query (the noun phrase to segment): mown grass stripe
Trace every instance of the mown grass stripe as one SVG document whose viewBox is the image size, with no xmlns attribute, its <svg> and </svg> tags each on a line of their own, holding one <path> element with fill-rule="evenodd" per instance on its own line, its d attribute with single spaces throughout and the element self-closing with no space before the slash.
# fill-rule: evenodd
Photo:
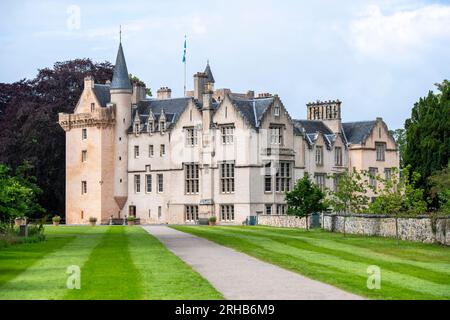
<svg viewBox="0 0 450 320">
<path fill-rule="evenodd" d="M 81 289 L 77 290 L 71 290 L 65 295 L 65 299 L 101 300 L 112 299 L 123 299 L 130 300 L 143 298 L 144 292 L 139 272 L 134 265 L 128 249 L 128 239 L 124 227 L 107 227 L 105 235 L 102 239 L 92 251 L 87 261 L 81 269 Z"/>
<path fill-rule="evenodd" d="M 19 245 L 13 249 L 15 255 L 11 255 L 9 263 L 14 263 L 18 260 L 22 260 L 24 252 L 29 252 L 29 250 L 35 250 L 36 254 L 31 254 L 31 259 L 28 263 L 20 264 L 19 270 L 23 271 L 12 279 L 10 279 L 0 287 L 0 299 L 27 300 L 44 300 L 59 299 L 63 298 L 67 291 L 66 285 L 67 277 L 66 271 L 68 266 L 73 265 L 82 266 L 88 258 L 90 253 L 103 236 L 103 231 L 99 228 L 71 228 L 61 227 L 55 228 L 49 227 L 46 232 L 48 238 L 47 242 L 30 245 Z M 4 260 L 1 260 L 1 271 L 5 267 Z M 4 250 L 0 250 L 1 256 Z M 47 253 L 47 249 L 52 250 Z"/>
<path fill-rule="evenodd" d="M 154 237 L 141 228 L 136 227 L 134 228 L 126 228 L 126 234 L 129 239 L 129 249 L 130 255 L 135 266 L 139 272 L 141 281 L 144 287 L 144 299 L 150 299 L 192 300 L 215 299 L 223 299 L 222 295 L 214 289 L 211 285 L 189 266 L 168 250 Z"/>
</svg>

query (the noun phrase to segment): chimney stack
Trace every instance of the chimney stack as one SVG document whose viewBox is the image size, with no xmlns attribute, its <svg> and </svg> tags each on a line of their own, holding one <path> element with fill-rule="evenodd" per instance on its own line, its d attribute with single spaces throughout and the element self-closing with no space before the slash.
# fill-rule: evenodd
<svg viewBox="0 0 450 320">
<path fill-rule="evenodd" d="M 157 99 L 162 100 L 171 99 L 171 94 L 172 92 L 170 88 L 166 87 L 161 87 L 157 92 Z"/>
<path fill-rule="evenodd" d="M 92 76 L 88 76 L 84 78 L 84 87 L 87 88 L 94 88 L 94 84 L 95 82 L 93 77 Z"/>
<path fill-rule="evenodd" d="M 136 82 L 133 86 L 132 102 L 133 104 L 137 104 L 138 103 L 146 98 L 146 86 L 142 84 L 137 84 Z"/>
<path fill-rule="evenodd" d="M 201 99 L 205 89 L 205 85 L 207 81 L 207 75 L 206 73 L 198 72 L 198 73 L 194 75 L 194 99 L 200 100 Z"/>
</svg>

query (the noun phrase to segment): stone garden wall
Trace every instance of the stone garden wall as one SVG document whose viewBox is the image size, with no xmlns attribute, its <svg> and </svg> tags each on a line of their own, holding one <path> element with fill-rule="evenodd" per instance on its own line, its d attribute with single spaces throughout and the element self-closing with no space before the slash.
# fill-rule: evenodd
<svg viewBox="0 0 450 320">
<path fill-rule="evenodd" d="M 357 234 L 375 236 L 389 237 L 396 238 L 396 224 L 395 217 L 383 215 L 378 215 L 356 214 L 348 215 L 324 214 L 322 220 L 324 229 L 334 232 L 344 232 L 344 220 L 345 222 L 345 232 L 351 234 Z M 398 233 L 400 239 L 427 243 L 431 243 L 435 242 L 443 244 L 450 245 L 450 218 L 442 218 L 436 219 L 432 227 L 432 220 L 427 216 L 419 216 L 412 218 L 398 218 Z"/>
<path fill-rule="evenodd" d="M 278 215 L 258 215 L 258 220 L 257 224 L 260 225 L 277 227 L 292 228 L 302 228 L 304 229 L 306 225 L 305 222 L 305 218 L 295 217 L 296 216 Z"/>
<path fill-rule="evenodd" d="M 356 234 L 372 236 L 392 237 L 396 238 L 396 224 L 395 217 L 386 215 L 379 215 L 357 214 L 347 215 L 344 219 L 344 215 L 334 214 L 323 214 L 320 220 L 322 228 L 334 232 L 344 232 L 344 221 L 345 219 L 345 232 L 351 234 Z M 400 239 L 428 243 L 432 243 L 436 242 L 441 244 L 450 245 L 450 218 L 437 218 L 432 228 L 432 221 L 429 216 L 419 216 L 412 218 L 398 218 L 398 233 Z M 258 225 L 289 228 L 305 228 L 305 218 L 283 215 L 258 215 Z M 312 219 L 309 218 L 310 224 Z"/>
</svg>

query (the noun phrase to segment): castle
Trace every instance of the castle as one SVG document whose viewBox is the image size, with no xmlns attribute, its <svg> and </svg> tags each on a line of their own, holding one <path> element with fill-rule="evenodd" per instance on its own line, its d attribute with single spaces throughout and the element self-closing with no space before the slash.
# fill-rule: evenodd
<svg viewBox="0 0 450 320">
<path fill-rule="evenodd" d="M 110 218 L 123 218 L 129 214 L 141 219 L 141 223 L 166 223 L 175 224 L 194 223 L 200 218 L 216 216 L 219 224 L 240 224 L 250 216 L 261 214 L 282 214 L 286 212 L 284 192 L 289 191 L 298 179 L 308 173 L 321 188 L 335 188 L 339 174 L 353 168 L 389 176 L 393 167 L 399 167 L 399 158 L 395 142 L 381 118 L 371 121 L 344 123 L 341 119 L 341 101 L 316 102 L 307 104 L 307 120 L 293 120 L 279 97 L 271 94 L 235 93 L 228 89 L 214 89 L 215 81 L 209 62 L 204 72 L 194 74 L 194 90 L 185 93 L 185 97 L 172 98 L 170 89 L 166 87 L 159 89 L 156 98 L 147 98 L 145 87 L 131 84 L 123 50 L 120 43 L 112 81 L 106 84 L 96 84 L 92 77 L 86 77 L 83 92 L 73 114 L 59 114 L 59 123 L 66 133 L 66 223 L 71 224 L 86 224 L 91 216 L 106 224 Z"/>
</svg>

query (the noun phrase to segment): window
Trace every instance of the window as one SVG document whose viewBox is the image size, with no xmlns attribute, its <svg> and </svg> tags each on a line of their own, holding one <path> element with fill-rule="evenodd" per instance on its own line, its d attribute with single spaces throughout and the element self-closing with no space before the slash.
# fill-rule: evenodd
<svg viewBox="0 0 450 320">
<path fill-rule="evenodd" d="M 185 167 L 185 190 L 186 194 L 198 194 L 199 192 L 199 165 L 197 164 L 186 164 Z"/>
<path fill-rule="evenodd" d="M 91 103 L 91 112 L 94 112 L 95 110 L 95 103 Z"/>
<path fill-rule="evenodd" d="M 385 168 L 384 170 L 385 176 L 385 180 L 390 181 L 392 176 L 392 169 L 390 168 Z"/>
<path fill-rule="evenodd" d="M 164 156 L 166 151 L 165 150 L 165 146 L 166 145 L 162 144 L 160 146 L 160 157 L 163 157 Z"/>
<path fill-rule="evenodd" d="M 381 143 L 377 142 L 375 145 L 376 147 L 376 160 L 379 161 L 385 161 L 385 155 L 386 145 L 385 143 Z"/>
<path fill-rule="evenodd" d="M 275 126 L 270 128 L 270 138 L 271 144 L 279 145 L 283 145 L 283 128 L 280 126 Z"/>
<path fill-rule="evenodd" d="M 335 175 L 333 178 L 333 188 L 334 192 L 338 192 L 339 190 L 339 184 L 341 177 L 341 175 Z"/>
<path fill-rule="evenodd" d="M 134 146 L 134 158 L 138 158 L 139 156 L 139 146 Z"/>
<path fill-rule="evenodd" d="M 323 146 L 316 146 L 315 153 L 315 159 L 316 165 L 320 166 L 323 165 Z"/>
<path fill-rule="evenodd" d="M 140 187 L 141 179 L 140 175 L 135 175 L 134 178 L 134 189 L 135 193 L 140 193 Z"/>
<path fill-rule="evenodd" d="M 235 167 L 234 163 L 221 163 L 220 166 L 221 176 L 220 174 L 221 191 L 223 193 L 234 193 L 235 189 L 234 188 L 234 175 Z"/>
<path fill-rule="evenodd" d="M 138 123 L 137 122 L 134 126 L 134 130 L 135 134 L 141 133 L 140 132 L 140 124 Z"/>
<path fill-rule="evenodd" d="M 82 181 L 81 184 L 81 191 L 82 195 L 83 195 L 87 194 L 87 181 Z"/>
<path fill-rule="evenodd" d="M 164 121 L 161 121 L 160 124 L 160 131 L 163 132 L 166 130 L 166 125 Z"/>
<path fill-rule="evenodd" d="M 83 129 L 82 130 L 82 140 L 86 140 L 87 138 L 87 129 L 85 128 Z"/>
<path fill-rule="evenodd" d="M 342 161 L 343 156 L 342 153 L 342 148 L 340 147 L 335 147 L 335 165 L 338 166 L 342 166 L 343 162 Z"/>
<path fill-rule="evenodd" d="M 221 221 L 229 222 L 234 221 L 235 217 L 234 212 L 234 205 L 221 205 L 220 209 L 221 217 Z"/>
<path fill-rule="evenodd" d="M 318 187 L 323 191 L 325 190 L 326 183 L 325 180 L 325 174 L 315 174 L 315 180 Z"/>
<path fill-rule="evenodd" d="M 378 173 L 378 169 L 376 168 L 371 168 L 373 167 L 369 168 L 369 185 L 375 188 L 377 188 L 377 182 L 376 177 Z"/>
<path fill-rule="evenodd" d="M 154 146 L 153 145 L 149 145 L 149 157 L 153 157 L 154 155 Z"/>
<path fill-rule="evenodd" d="M 146 193 L 151 193 L 152 191 L 152 175 L 146 175 Z"/>
<path fill-rule="evenodd" d="M 276 192 L 283 192 L 290 191 L 291 179 L 291 163 L 289 162 L 280 162 L 279 165 L 276 176 L 276 186 L 275 188 Z"/>
<path fill-rule="evenodd" d="M 160 206 L 158 206 L 158 218 L 160 219 L 162 215 L 162 207 Z"/>
<path fill-rule="evenodd" d="M 271 167 L 271 163 L 267 163 L 265 166 L 265 174 L 264 191 L 267 192 L 272 192 L 272 178 Z"/>
<path fill-rule="evenodd" d="M 196 146 L 198 143 L 197 134 L 197 130 L 196 132 L 195 128 L 187 128 L 186 131 L 186 145 L 189 146 Z"/>
<path fill-rule="evenodd" d="M 274 115 L 276 116 L 280 116 L 280 107 L 279 105 L 275 105 L 274 108 Z"/>
<path fill-rule="evenodd" d="M 234 140 L 234 126 L 222 126 L 221 128 L 222 144 L 233 144 Z"/>
<path fill-rule="evenodd" d="M 154 125 L 153 121 L 149 121 L 151 122 L 148 122 L 148 133 L 153 133 L 154 131 Z"/>
<path fill-rule="evenodd" d="M 269 205 L 265 205 L 265 214 L 267 215 L 271 215 L 272 213 L 272 204 L 267 204 Z"/>
<path fill-rule="evenodd" d="M 285 215 L 286 213 L 286 205 L 282 204 L 277 204 L 277 209 L 276 211 L 277 215 Z"/>
<path fill-rule="evenodd" d="M 163 193 L 164 191 L 164 179 L 163 174 L 159 174 L 157 175 L 158 181 L 158 193 Z"/>
<path fill-rule="evenodd" d="M 198 211 L 199 213 L 198 206 L 195 206 L 189 205 L 185 207 L 185 214 L 186 214 L 185 218 L 186 222 L 195 222 L 199 220 L 199 216 Z"/>
<path fill-rule="evenodd" d="M 82 152 L 82 162 L 86 162 L 87 160 L 87 152 L 88 151 L 84 150 Z"/>
</svg>

